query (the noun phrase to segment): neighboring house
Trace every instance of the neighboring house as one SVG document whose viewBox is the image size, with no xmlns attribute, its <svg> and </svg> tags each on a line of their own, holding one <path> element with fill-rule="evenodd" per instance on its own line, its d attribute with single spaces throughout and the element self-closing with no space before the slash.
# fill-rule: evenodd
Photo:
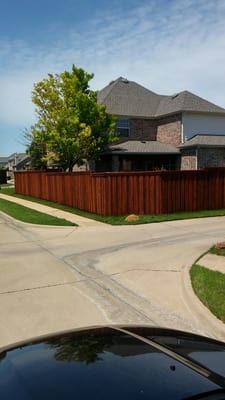
<svg viewBox="0 0 225 400">
<path fill-rule="evenodd" d="M 6 157 L 0 157 L 0 169 L 6 169 L 7 168 L 8 158 Z"/>
<path fill-rule="evenodd" d="M 15 170 L 18 171 L 26 169 L 29 164 L 30 157 L 25 153 L 14 153 L 7 157 L 0 157 L 0 166 L 5 169 L 7 170 L 7 177 L 9 178 L 13 178 L 13 175 Z"/>
<path fill-rule="evenodd" d="M 171 96 L 159 95 L 147 89 L 136 83 L 120 77 L 98 92 L 98 103 L 106 105 L 107 112 L 114 115 L 118 118 L 117 123 L 117 130 L 120 136 L 119 142 L 108 147 L 102 155 L 101 161 L 97 162 L 95 167 L 97 171 L 138 170 L 159 169 L 163 168 L 170 169 L 186 169 L 187 164 L 195 169 L 197 165 L 202 167 L 203 163 L 186 163 L 182 158 L 184 155 L 184 151 L 180 146 L 191 139 L 195 135 L 225 135 L 225 109 L 207 101 L 187 91 L 180 92 Z M 225 160 L 221 159 L 221 163 L 225 166 Z"/>
</svg>

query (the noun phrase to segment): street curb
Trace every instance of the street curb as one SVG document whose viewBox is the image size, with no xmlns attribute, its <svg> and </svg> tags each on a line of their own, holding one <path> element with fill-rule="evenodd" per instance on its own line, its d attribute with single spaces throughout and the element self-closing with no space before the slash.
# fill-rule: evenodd
<svg viewBox="0 0 225 400">
<path fill-rule="evenodd" d="M 0 215 L 2 215 L 4 219 L 7 219 L 17 225 L 23 225 L 32 227 L 43 228 L 50 228 L 54 229 L 58 228 L 63 229 L 76 229 L 80 227 L 77 225 L 72 226 L 55 225 L 51 225 L 39 224 L 27 222 L 22 221 L 15 218 L 0 210 Z"/>
<path fill-rule="evenodd" d="M 182 276 L 182 286 L 183 296 L 185 301 L 193 316 L 196 320 L 201 321 L 205 329 L 206 325 L 209 329 L 207 329 L 208 333 L 207 334 L 211 337 L 225 342 L 225 324 L 212 314 L 209 310 L 199 299 L 194 292 L 191 284 L 190 273 L 191 265 L 183 268 L 181 272 Z"/>
<path fill-rule="evenodd" d="M 79 227 L 92 227 L 108 225 L 105 223 L 71 213 L 68 211 L 61 210 L 50 206 L 41 204 L 27 200 L 22 199 L 0 193 L 0 198 L 3 198 L 2 199 L 28 208 L 60 219 L 64 219 L 68 221 L 72 222 L 78 226 Z"/>
</svg>

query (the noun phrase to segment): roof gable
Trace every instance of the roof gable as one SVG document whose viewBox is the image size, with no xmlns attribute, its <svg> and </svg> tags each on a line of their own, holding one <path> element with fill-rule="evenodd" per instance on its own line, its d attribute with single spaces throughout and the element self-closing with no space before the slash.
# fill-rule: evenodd
<svg viewBox="0 0 225 400">
<path fill-rule="evenodd" d="M 188 91 L 183 91 L 172 96 L 160 95 L 157 94 L 132 81 L 128 81 L 126 78 L 120 77 L 98 92 L 98 104 L 105 104 L 107 112 L 118 116 L 156 118 L 172 114 L 184 112 L 205 113 L 221 114 L 225 116 L 225 109 L 214 104 Z"/>
<path fill-rule="evenodd" d="M 225 114 L 225 109 L 214 104 L 188 91 L 184 91 L 171 96 L 161 96 L 161 100 L 158 108 L 156 112 L 156 116 L 166 115 L 177 112 L 193 112 L 212 113 Z"/>
<path fill-rule="evenodd" d="M 160 101 L 160 96 L 155 93 L 132 81 L 128 81 L 127 79 L 121 77 L 116 80 L 112 82 L 98 93 L 98 100 L 99 104 L 105 104 L 106 106 L 107 112 L 120 116 L 126 116 L 149 117 L 154 117 L 156 111 Z"/>
</svg>

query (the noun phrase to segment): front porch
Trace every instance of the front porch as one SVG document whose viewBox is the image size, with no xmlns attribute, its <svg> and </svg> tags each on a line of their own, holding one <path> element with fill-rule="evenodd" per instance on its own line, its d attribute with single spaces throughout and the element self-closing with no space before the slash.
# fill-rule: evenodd
<svg viewBox="0 0 225 400">
<path fill-rule="evenodd" d="M 180 151 L 176 148 L 172 146 L 163 144 L 156 141 L 124 141 L 126 142 L 119 143 L 115 145 L 111 145 L 102 155 L 100 160 L 95 163 L 95 172 L 108 172 L 131 171 L 148 171 L 171 170 L 175 170 L 180 169 Z"/>
</svg>

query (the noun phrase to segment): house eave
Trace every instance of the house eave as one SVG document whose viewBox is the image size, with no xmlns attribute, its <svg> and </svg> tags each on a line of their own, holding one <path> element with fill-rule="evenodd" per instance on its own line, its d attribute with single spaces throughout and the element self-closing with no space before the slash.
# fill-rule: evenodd
<svg viewBox="0 0 225 400">
<path fill-rule="evenodd" d="M 176 151 L 172 152 L 173 151 L 169 152 L 136 152 L 126 151 L 122 151 L 114 150 L 116 151 L 111 151 L 100 153 L 103 155 L 137 155 L 141 156 L 148 155 L 180 155 L 180 151 L 179 150 L 175 152 Z"/>
<path fill-rule="evenodd" d="M 146 115 L 133 115 L 121 114 L 117 114 L 109 113 L 115 116 L 117 118 L 138 119 L 142 119 L 155 120 L 160 119 L 166 117 L 177 115 L 179 115 L 183 112 L 181 111 L 175 111 L 177 112 L 173 112 L 165 114 L 156 115 L 152 116 Z"/>
<path fill-rule="evenodd" d="M 218 116 L 222 117 L 221 116 L 225 118 L 225 112 L 220 111 L 222 112 L 207 111 L 191 110 L 184 110 L 180 112 L 183 114 L 193 114 L 197 115 L 201 114 L 202 116 L 202 114 L 212 116 Z"/>
<path fill-rule="evenodd" d="M 184 146 L 179 146 L 180 151 L 181 150 L 190 149 L 194 149 L 199 148 L 197 149 L 204 148 L 218 148 L 216 149 L 220 148 L 225 149 L 225 145 L 218 145 L 212 144 L 214 145 L 206 144 L 194 144 L 196 145 Z"/>
<path fill-rule="evenodd" d="M 224 117 L 225 119 L 225 112 L 204 111 L 196 110 L 191 110 L 179 109 L 181 110 L 171 111 L 173 112 L 159 114 L 153 115 L 135 115 L 137 114 L 130 115 L 121 113 L 119 114 L 115 114 L 112 112 L 109 113 L 113 115 L 117 118 L 137 119 L 143 119 L 156 120 L 162 118 L 164 118 L 176 115 L 184 114 L 191 115 L 189 114 L 200 115 L 217 116 Z"/>
</svg>

